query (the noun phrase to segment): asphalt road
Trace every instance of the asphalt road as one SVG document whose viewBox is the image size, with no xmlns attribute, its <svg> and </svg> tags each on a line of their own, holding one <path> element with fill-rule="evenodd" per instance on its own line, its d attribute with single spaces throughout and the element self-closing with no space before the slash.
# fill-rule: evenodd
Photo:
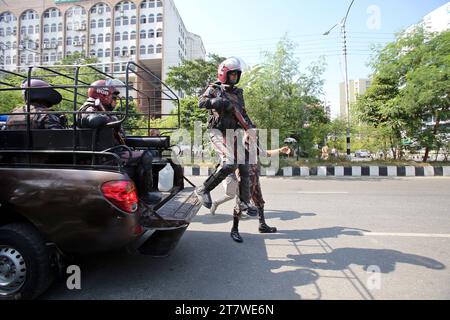
<svg viewBox="0 0 450 320">
<path fill-rule="evenodd" d="M 257 233 L 257 219 L 241 221 L 240 230 L 245 243 L 234 243 L 229 236 L 232 220 L 231 214 L 232 202 L 228 203 L 219 208 L 216 216 L 211 216 L 206 208 L 202 208 L 170 258 L 156 259 L 144 256 L 131 256 L 124 252 L 111 253 L 85 258 L 79 261 L 82 274 L 81 290 L 68 291 L 64 281 L 57 282 L 42 298 L 49 299 L 253 299 L 450 299 L 450 178 L 329 179 L 311 178 L 261 178 L 266 201 L 267 222 L 280 230 L 278 234 L 264 235 Z M 220 185 L 212 194 L 217 197 L 222 190 Z M 197 184 L 203 181 L 204 177 L 192 178 Z"/>
</svg>

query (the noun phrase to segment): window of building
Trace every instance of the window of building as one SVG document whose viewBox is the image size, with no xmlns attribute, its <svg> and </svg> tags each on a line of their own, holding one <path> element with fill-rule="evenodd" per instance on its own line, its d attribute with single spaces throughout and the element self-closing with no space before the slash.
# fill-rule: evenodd
<svg viewBox="0 0 450 320">
<path fill-rule="evenodd" d="M 134 31 L 133 30 L 130 34 L 130 40 L 135 40 L 136 38 L 136 32 Z"/>
<path fill-rule="evenodd" d="M 129 19 L 126 15 L 125 17 L 124 15 L 122 24 L 125 26 L 125 25 L 129 25 Z"/>
<path fill-rule="evenodd" d="M 159 43 L 156 47 L 156 53 L 161 53 L 162 51 L 162 45 L 160 44 Z"/>
<path fill-rule="evenodd" d="M 54 52 L 52 52 L 50 56 L 50 60 L 51 62 L 55 62 L 56 60 L 56 53 Z"/>
<path fill-rule="evenodd" d="M 91 29 L 95 29 L 96 27 L 96 21 L 94 18 L 92 21 L 91 19 L 90 26 Z"/>
<path fill-rule="evenodd" d="M 132 16 L 130 20 L 130 24 L 132 25 L 136 25 L 136 16 Z"/>
<path fill-rule="evenodd" d="M 111 34 L 109 33 L 108 32 L 105 36 L 105 42 L 110 42 L 111 40 Z"/>
<path fill-rule="evenodd" d="M 155 33 L 153 29 L 150 29 L 148 32 L 148 38 L 154 38 L 155 37 Z"/>
<path fill-rule="evenodd" d="M 99 43 L 103 43 L 104 38 L 103 34 L 99 34 L 97 38 L 97 42 Z"/>
<path fill-rule="evenodd" d="M 35 26 L 35 32 L 36 34 L 40 34 L 41 30 L 40 32 L 40 25 L 39 24 Z"/>
<path fill-rule="evenodd" d="M 120 64 L 114 64 L 114 72 L 120 72 Z"/>
<path fill-rule="evenodd" d="M 44 13 L 44 18 L 50 18 L 50 11 L 48 10 L 47 9 Z"/>
<path fill-rule="evenodd" d="M 155 6 L 155 0 L 149 0 L 148 3 L 148 7 L 150 8 L 154 8 Z"/>
<path fill-rule="evenodd" d="M 163 22 L 163 15 L 162 14 L 158 14 L 157 17 L 157 22 Z"/>
<path fill-rule="evenodd" d="M 73 30 L 73 23 L 72 22 L 68 22 L 66 26 L 66 30 L 69 31 Z"/>
<path fill-rule="evenodd" d="M 120 17 L 116 17 L 115 20 L 115 26 L 121 26 L 121 18 Z"/>
<path fill-rule="evenodd" d="M 140 19 L 140 23 L 143 24 L 147 23 L 147 20 L 145 15 L 141 15 Z"/>
<path fill-rule="evenodd" d="M 91 35 L 90 38 L 90 44 L 95 44 L 96 42 L 96 35 Z"/>
<path fill-rule="evenodd" d="M 121 40 L 121 36 L 119 32 L 116 32 L 115 35 L 115 41 L 120 41 Z"/>
<path fill-rule="evenodd" d="M 148 19 L 149 23 L 154 23 L 155 21 L 155 19 L 154 14 L 150 14 L 149 17 L 149 21 Z"/>
<path fill-rule="evenodd" d="M 81 42 L 82 44 L 86 43 L 86 35 L 82 35 L 84 36 L 81 36 Z"/>
<path fill-rule="evenodd" d="M 64 38 L 60 37 L 58 39 L 58 46 L 62 46 L 63 44 L 63 39 Z"/>
<path fill-rule="evenodd" d="M 46 63 L 50 62 L 49 61 L 49 56 L 46 52 L 43 56 L 43 61 Z"/>
<path fill-rule="evenodd" d="M 123 11 L 128 11 L 129 9 L 129 3 L 127 2 L 126 1 L 123 5 Z"/>
<path fill-rule="evenodd" d="M 33 34 L 34 32 L 34 27 L 33 26 L 29 26 L 28 29 L 28 34 Z"/>
<path fill-rule="evenodd" d="M 105 57 L 110 57 L 111 55 L 111 51 L 108 47 L 106 50 L 105 48 Z"/>
<path fill-rule="evenodd" d="M 54 8 L 51 12 L 51 16 L 54 17 L 60 16 L 61 14 L 59 10 L 55 9 Z"/>
<path fill-rule="evenodd" d="M 146 53 L 146 49 L 145 45 L 141 45 L 140 48 L 140 55 L 145 55 Z"/>
<path fill-rule="evenodd" d="M 120 48 L 118 47 L 117 46 L 114 50 L 114 56 L 116 57 L 120 56 Z"/>
<path fill-rule="evenodd" d="M 56 24 L 52 24 L 51 26 L 51 30 L 49 31 L 53 32 L 57 32 L 57 25 Z"/>
<path fill-rule="evenodd" d="M 97 11 L 97 6 L 93 6 L 95 7 L 92 7 L 90 12 L 92 13 L 90 14 L 95 14 Z"/>
<path fill-rule="evenodd" d="M 125 31 L 122 35 L 122 40 L 128 40 L 128 32 Z"/>
<path fill-rule="evenodd" d="M 90 56 L 91 56 L 95 57 L 96 55 L 96 51 L 92 49 L 91 51 L 90 49 Z"/>
<path fill-rule="evenodd" d="M 51 41 L 51 45 L 53 46 L 57 46 L 57 42 L 56 38 L 52 38 Z"/>
<path fill-rule="evenodd" d="M 105 22 L 105 27 L 111 27 L 111 19 L 109 18 L 107 18 Z"/>
<path fill-rule="evenodd" d="M 147 50 L 148 54 L 154 54 L 154 46 L 153 45 L 149 45 L 148 48 L 148 52 Z"/>
<path fill-rule="evenodd" d="M 68 36 L 66 39 L 66 45 L 68 46 L 72 45 L 72 37 Z"/>
<path fill-rule="evenodd" d="M 163 30 L 160 28 L 159 28 L 156 33 L 156 37 L 158 38 L 162 37 L 163 33 Z"/>
<path fill-rule="evenodd" d="M 132 2 L 131 1 L 130 10 L 135 10 L 136 9 L 136 5 Z"/>
<path fill-rule="evenodd" d="M 157 3 L 157 7 L 162 7 L 163 5 L 161 0 L 158 0 Z"/>
<path fill-rule="evenodd" d="M 64 24 L 60 23 L 58 25 L 58 32 L 62 32 L 63 30 L 63 25 Z"/>
<path fill-rule="evenodd" d="M 21 54 L 23 55 L 20 55 L 20 62 L 21 64 L 25 64 L 26 58 L 25 54 Z"/>
<path fill-rule="evenodd" d="M 46 33 L 47 33 L 51 30 L 50 29 L 48 24 L 45 24 L 43 28 L 43 32 Z"/>
<path fill-rule="evenodd" d="M 98 22 L 97 27 L 99 28 L 103 28 L 104 26 L 104 20 L 103 19 L 99 19 Z"/>
<path fill-rule="evenodd" d="M 6 29 L 6 36 L 10 36 L 11 34 L 11 29 L 12 28 L 8 27 Z"/>
<path fill-rule="evenodd" d="M 128 56 L 128 47 L 123 47 L 122 50 L 122 56 Z"/>
<path fill-rule="evenodd" d="M 10 65 L 11 63 L 11 57 L 10 56 L 6 56 L 5 63 L 6 65 Z"/>
<path fill-rule="evenodd" d="M 21 32 L 21 35 L 25 35 L 26 33 L 26 28 L 27 27 L 23 26 L 21 28 L 20 34 Z"/>
<path fill-rule="evenodd" d="M 62 60 L 63 56 L 63 54 L 61 51 L 57 53 L 58 60 Z"/>
<path fill-rule="evenodd" d="M 140 4 L 140 8 L 143 9 L 147 8 L 147 1 L 145 0 Z"/>
<path fill-rule="evenodd" d="M 130 49 L 130 55 L 135 55 L 136 53 L 136 47 L 134 46 L 133 45 Z"/>
<path fill-rule="evenodd" d="M 98 49 L 97 53 L 97 57 L 102 58 L 103 58 L 103 49 Z"/>
<path fill-rule="evenodd" d="M 146 37 L 146 31 L 145 30 L 141 30 L 140 33 L 140 39 L 145 39 Z"/>
</svg>

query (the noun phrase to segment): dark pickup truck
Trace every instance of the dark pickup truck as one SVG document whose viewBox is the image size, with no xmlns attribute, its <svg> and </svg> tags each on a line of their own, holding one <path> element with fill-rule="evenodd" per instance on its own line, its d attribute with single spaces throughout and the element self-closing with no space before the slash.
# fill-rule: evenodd
<svg viewBox="0 0 450 320">
<path fill-rule="evenodd" d="M 153 165 L 154 186 L 158 186 L 158 172 L 169 163 L 174 171 L 173 189 L 162 193 L 162 200 L 152 206 L 141 202 L 137 196 L 135 184 L 115 152 L 113 128 L 81 129 L 73 128 L 54 130 L 37 129 L 17 130 L 0 130 L 0 299 L 35 299 L 47 289 L 57 273 L 62 271 L 67 257 L 126 248 L 131 252 L 160 257 L 166 256 L 173 250 L 200 207 L 193 186 L 185 187 L 184 182 L 188 181 L 183 175 L 183 169 L 166 155 L 170 149 L 170 138 L 163 136 L 127 136 L 123 148 L 130 151 L 139 150 L 151 150 L 154 156 Z M 155 78 L 149 71 L 134 64 L 126 69 L 139 70 Z M 75 94 L 74 110 L 80 105 Z M 127 92 L 133 87 L 127 83 Z M 105 158 L 109 159 L 105 165 Z"/>
</svg>

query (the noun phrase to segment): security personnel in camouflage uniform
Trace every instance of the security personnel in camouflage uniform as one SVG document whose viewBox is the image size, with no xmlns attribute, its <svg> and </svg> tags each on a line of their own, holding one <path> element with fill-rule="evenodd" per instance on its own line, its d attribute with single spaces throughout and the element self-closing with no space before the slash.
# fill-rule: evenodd
<svg viewBox="0 0 450 320">
<path fill-rule="evenodd" d="M 120 80 L 99 80 L 94 82 L 88 90 L 88 99 L 79 110 L 77 117 L 77 126 L 81 128 L 100 128 L 118 121 L 117 117 L 108 113 L 115 109 L 120 92 L 118 86 L 125 86 Z M 128 170 L 130 175 L 136 182 L 140 199 L 149 205 L 157 203 L 162 197 L 152 192 L 153 184 L 153 173 L 152 168 L 153 156 L 149 150 L 144 151 L 133 151 L 130 159 L 129 152 L 118 154 L 126 162 L 125 166 Z M 125 145 L 125 134 L 119 122 L 115 128 L 116 145 Z"/>
<path fill-rule="evenodd" d="M 63 115 L 51 114 L 51 107 L 58 104 L 62 101 L 62 96 L 45 81 L 37 79 L 30 79 L 30 84 L 28 84 L 28 79 L 23 82 L 21 86 L 23 89 L 23 96 L 26 106 L 19 107 L 13 110 L 6 123 L 6 130 L 27 130 L 27 105 L 30 104 L 30 129 L 64 129 L 67 125 L 67 118 Z M 15 113 L 20 113 L 16 115 Z"/>
<path fill-rule="evenodd" d="M 199 102 L 199 107 L 209 110 L 208 125 L 210 139 L 215 150 L 220 157 L 221 164 L 220 168 L 205 181 L 196 191 L 197 195 L 199 199 L 205 207 L 211 208 L 212 204 L 210 193 L 216 187 L 229 175 L 238 169 L 240 177 L 239 186 L 239 194 L 233 214 L 233 227 L 231 231 L 231 236 L 234 241 L 239 242 L 243 241 L 238 230 L 239 219 L 242 212 L 248 210 L 250 199 L 249 176 L 249 169 L 248 160 L 243 163 L 236 163 L 238 144 L 242 144 L 241 140 L 236 138 L 232 141 L 226 141 L 226 131 L 229 130 L 243 129 L 240 123 L 236 118 L 233 112 L 233 108 L 240 112 L 248 125 L 252 127 L 252 123 L 246 112 L 243 94 L 243 90 L 234 86 L 239 82 L 242 71 L 239 59 L 232 57 L 221 63 L 218 70 L 218 82 L 210 85 L 202 96 Z M 242 150 L 246 148 L 238 148 Z"/>
</svg>

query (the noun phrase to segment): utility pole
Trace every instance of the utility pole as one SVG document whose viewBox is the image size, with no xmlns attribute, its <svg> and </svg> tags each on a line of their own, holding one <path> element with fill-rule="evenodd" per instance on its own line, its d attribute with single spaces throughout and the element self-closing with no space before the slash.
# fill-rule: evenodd
<svg viewBox="0 0 450 320">
<path fill-rule="evenodd" d="M 350 117 L 350 106 L 349 85 L 348 72 L 347 49 L 346 24 L 347 18 L 349 14 L 351 8 L 355 0 L 352 0 L 347 10 L 345 17 L 340 22 L 336 24 L 326 32 L 322 35 L 328 35 L 336 26 L 341 25 L 341 32 L 343 39 L 343 53 L 344 57 L 345 79 L 345 96 L 346 102 L 347 124 L 347 156 L 350 157 L 351 151 L 351 132 L 350 128 L 351 124 Z"/>
</svg>

